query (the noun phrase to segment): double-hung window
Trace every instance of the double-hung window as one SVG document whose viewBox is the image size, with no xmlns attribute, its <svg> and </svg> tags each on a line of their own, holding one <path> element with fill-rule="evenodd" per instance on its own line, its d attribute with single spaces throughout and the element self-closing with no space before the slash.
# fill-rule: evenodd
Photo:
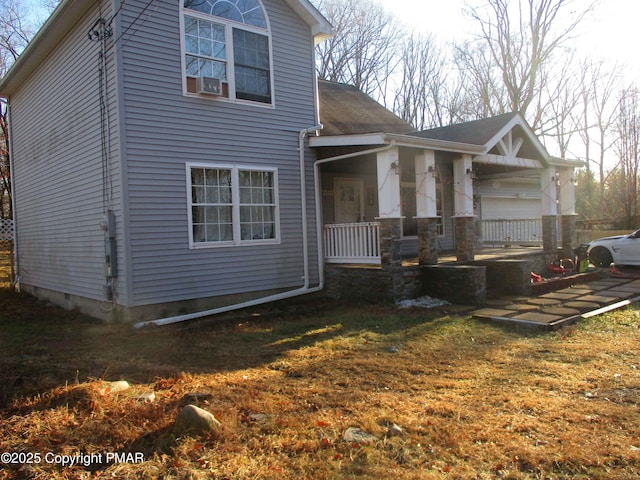
<svg viewBox="0 0 640 480">
<path fill-rule="evenodd" d="M 273 169 L 205 164 L 187 164 L 187 173 L 189 200 L 190 245 L 194 247 L 211 246 L 225 246 L 262 243 L 275 243 L 279 241 L 278 216 L 277 170 Z"/>
<path fill-rule="evenodd" d="M 214 95 L 235 100 L 245 100 L 267 104 L 272 104 L 272 70 L 270 48 L 270 37 L 266 15 L 259 0 L 183 0 L 183 33 L 184 69 L 186 92 L 192 94 Z M 215 85 L 215 88 L 202 88 L 203 84 Z"/>
</svg>

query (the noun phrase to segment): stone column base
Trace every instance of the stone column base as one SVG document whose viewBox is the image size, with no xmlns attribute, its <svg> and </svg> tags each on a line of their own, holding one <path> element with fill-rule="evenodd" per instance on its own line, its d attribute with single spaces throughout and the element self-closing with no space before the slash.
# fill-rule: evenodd
<svg viewBox="0 0 640 480">
<path fill-rule="evenodd" d="M 475 238 L 474 217 L 468 216 L 470 217 L 454 217 L 455 224 L 456 246 L 457 261 L 464 262 L 473 261 L 475 258 Z"/>
<path fill-rule="evenodd" d="M 438 263 L 437 224 L 439 218 L 423 218 L 417 217 L 417 224 L 418 246 L 418 257 L 419 265 L 434 265 Z"/>
<path fill-rule="evenodd" d="M 543 248 L 545 252 L 557 252 L 558 248 L 557 215 L 546 215 L 542 217 L 542 226 L 543 244 Z"/>
<path fill-rule="evenodd" d="M 380 225 L 380 245 L 381 267 L 383 270 L 388 269 L 401 269 L 402 265 L 401 247 L 402 235 L 402 218 L 378 218 Z"/>
</svg>

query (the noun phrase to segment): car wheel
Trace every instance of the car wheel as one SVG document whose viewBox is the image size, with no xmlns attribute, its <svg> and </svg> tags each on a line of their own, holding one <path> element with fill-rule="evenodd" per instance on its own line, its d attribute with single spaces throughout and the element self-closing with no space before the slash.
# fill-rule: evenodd
<svg viewBox="0 0 640 480">
<path fill-rule="evenodd" d="M 589 253 L 589 259 L 591 263 L 597 267 L 603 268 L 604 267 L 608 267 L 613 261 L 611 253 L 604 247 L 594 247 Z"/>
</svg>

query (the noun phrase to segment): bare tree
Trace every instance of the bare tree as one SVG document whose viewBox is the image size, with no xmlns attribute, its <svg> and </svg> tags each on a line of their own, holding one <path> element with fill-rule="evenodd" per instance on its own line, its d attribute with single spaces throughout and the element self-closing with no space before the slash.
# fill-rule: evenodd
<svg viewBox="0 0 640 480">
<path fill-rule="evenodd" d="M 27 44 L 33 33 L 33 27 L 29 27 L 25 20 L 27 13 L 24 5 L 15 0 L 0 0 L 0 78 L 5 74 Z M 4 99 L 0 99 L 0 216 L 5 217 L 12 215 L 12 198 L 9 150 L 8 104 Z"/>
<path fill-rule="evenodd" d="M 586 66 L 587 76 L 582 78 L 588 83 L 582 90 L 590 93 L 590 97 L 585 97 L 584 101 L 586 106 L 584 116 L 583 127 L 592 129 L 590 134 L 588 130 L 583 131 L 581 135 L 585 145 L 586 155 L 588 162 L 588 169 L 590 169 L 590 164 L 594 161 L 591 157 L 591 142 L 597 149 L 597 157 L 596 162 L 598 167 L 600 190 L 604 191 L 606 179 L 605 165 L 606 155 L 613 146 L 615 140 L 611 135 L 616 115 L 615 94 L 620 88 L 620 79 L 617 65 L 606 71 L 602 62 L 590 63 Z"/>
<path fill-rule="evenodd" d="M 320 79 L 351 84 L 366 93 L 384 102 L 389 75 L 399 60 L 399 45 L 403 34 L 402 29 L 392 16 L 386 13 L 381 5 L 371 0 L 315 0 L 316 5 L 334 27 L 335 35 L 317 46 L 316 53 L 318 75 Z"/>
<path fill-rule="evenodd" d="M 459 116 L 466 120 L 472 120 L 485 118 L 505 113 L 509 110 L 504 101 L 505 97 L 505 87 L 494 66 L 488 51 L 489 46 L 476 42 L 467 42 L 454 47 L 454 60 L 460 76 L 460 82 L 463 86 L 464 95 Z"/>
<path fill-rule="evenodd" d="M 451 90 L 446 73 L 446 59 L 432 37 L 413 33 L 404 40 L 399 67 L 400 75 L 393 102 L 393 109 L 395 113 L 419 130 L 446 125 L 452 122 L 450 107 L 454 101 L 456 89 Z"/>
<path fill-rule="evenodd" d="M 552 64 L 558 61 L 575 28 L 593 8 L 592 4 L 577 10 L 578 0 L 488 0 L 483 7 L 468 7 L 467 12 L 477 24 L 480 32 L 476 41 L 456 46 L 458 68 L 466 72 L 465 85 L 469 85 L 469 91 L 483 94 L 475 101 L 482 102 L 490 115 L 514 111 L 522 113 L 536 131 L 540 128 L 548 100 L 545 96 L 558 89 L 544 87 L 554 80 L 550 74 Z M 478 105 L 477 110 L 483 111 Z"/>
<path fill-rule="evenodd" d="M 640 161 L 640 90 L 633 86 L 621 91 L 618 107 L 616 148 L 619 159 L 619 163 L 614 174 L 610 179 L 610 186 L 611 200 L 617 199 L 619 207 L 618 216 L 625 220 L 624 228 L 631 228 L 632 218 L 638 214 L 638 196 Z"/>
<path fill-rule="evenodd" d="M 542 95 L 537 99 L 539 103 L 534 109 L 539 112 L 538 133 L 543 139 L 555 141 L 560 157 L 566 157 L 570 147 L 581 128 L 575 113 L 580 105 L 583 90 L 579 81 L 576 77 L 574 65 L 568 62 L 563 64 L 548 82 L 542 88 Z"/>
</svg>

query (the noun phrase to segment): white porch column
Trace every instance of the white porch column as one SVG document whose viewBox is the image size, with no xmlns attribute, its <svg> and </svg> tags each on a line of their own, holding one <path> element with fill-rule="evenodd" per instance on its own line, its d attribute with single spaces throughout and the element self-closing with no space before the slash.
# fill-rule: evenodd
<svg viewBox="0 0 640 480">
<path fill-rule="evenodd" d="M 473 196 L 472 159 L 472 155 L 466 154 L 462 158 L 454 160 L 453 165 L 454 189 L 454 217 L 474 217 Z"/>
<path fill-rule="evenodd" d="M 559 215 L 574 215 L 576 203 L 575 194 L 574 178 L 575 172 L 573 168 L 566 168 L 568 169 L 563 169 L 558 173 L 559 177 L 560 190 L 559 195 Z"/>
<path fill-rule="evenodd" d="M 380 253 L 382 270 L 393 272 L 400 272 L 402 268 L 402 257 L 401 253 L 402 233 L 401 200 L 399 154 L 399 150 L 396 146 L 388 150 L 377 153 L 377 169 L 379 213 L 377 219 L 380 225 Z"/>
<path fill-rule="evenodd" d="M 424 150 L 414 157 L 416 181 L 416 210 L 418 245 L 418 260 L 420 265 L 430 265 L 438 263 L 437 222 L 437 213 L 435 155 L 435 151 L 431 150 Z"/>
<path fill-rule="evenodd" d="M 378 218 L 401 218 L 401 206 L 399 152 L 398 147 L 390 148 L 392 149 L 377 153 L 377 170 L 379 211 Z"/>
<path fill-rule="evenodd" d="M 454 216 L 456 247 L 457 261 L 473 261 L 475 257 L 474 207 L 473 204 L 473 189 L 472 156 L 466 153 L 462 158 L 453 161 L 454 203 Z"/>
<path fill-rule="evenodd" d="M 542 199 L 542 216 L 553 215 L 558 215 L 557 200 L 557 185 L 558 179 L 555 168 L 551 168 L 547 168 L 542 171 L 541 177 Z"/>
<path fill-rule="evenodd" d="M 559 210 L 561 225 L 561 244 L 564 255 L 570 256 L 574 253 L 574 249 L 577 245 L 576 214 L 575 208 L 576 204 L 574 178 L 575 172 L 574 168 L 563 168 L 558 172 L 559 180 Z"/>
<path fill-rule="evenodd" d="M 557 217 L 558 213 L 557 196 L 557 184 L 560 182 L 554 167 L 543 169 L 541 175 L 542 203 L 542 225 L 543 247 L 544 251 L 549 252 L 556 253 L 558 248 L 558 232 Z"/>
<path fill-rule="evenodd" d="M 433 218 L 437 217 L 436 189 L 435 151 L 431 150 L 425 150 L 415 156 L 416 192 L 416 216 L 419 218 Z"/>
</svg>

